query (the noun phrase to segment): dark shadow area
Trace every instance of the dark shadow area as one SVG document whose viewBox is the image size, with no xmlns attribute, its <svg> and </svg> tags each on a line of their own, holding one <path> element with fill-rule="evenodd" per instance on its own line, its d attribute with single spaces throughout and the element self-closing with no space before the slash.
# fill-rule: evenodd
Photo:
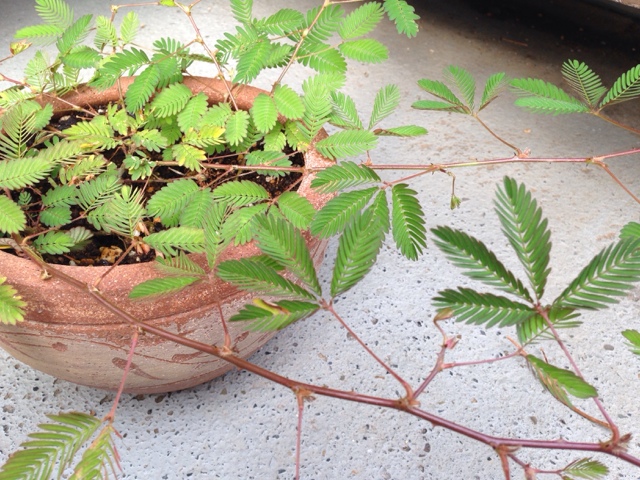
<svg viewBox="0 0 640 480">
<path fill-rule="evenodd" d="M 431 19 L 438 21 L 446 21 L 456 28 L 462 30 L 475 37 L 497 40 L 523 48 L 535 48 L 539 34 L 552 37 L 556 46 L 576 51 L 588 49 L 607 57 L 627 58 L 630 64 L 635 57 L 634 65 L 640 62 L 640 9 L 637 15 L 622 12 L 617 6 L 611 3 L 599 4 L 577 0 L 452 0 L 446 2 L 439 0 L 428 0 L 414 3 L 418 12 L 427 23 Z"/>
</svg>

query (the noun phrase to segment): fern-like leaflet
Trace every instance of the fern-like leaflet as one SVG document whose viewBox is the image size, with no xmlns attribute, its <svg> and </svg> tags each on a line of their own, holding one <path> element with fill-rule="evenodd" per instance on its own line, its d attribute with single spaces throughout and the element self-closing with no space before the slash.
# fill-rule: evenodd
<svg viewBox="0 0 640 480">
<path fill-rule="evenodd" d="M 255 331 L 267 331 L 280 330 L 293 323 L 309 316 L 319 310 L 319 305 L 315 303 L 292 300 L 281 300 L 274 302 L 268 302 L 261 299 L 255 299 L 253 304 L 246 305 L 236 314 L 231 317 L 230 321 L 234 322 L 239 321 L 248 321 L 247 329 Z"/>
<path fill-rule="evenodd" d="M 27 305 L 22 299 L 22 298 L 12 286 L 6 283 L 6 277 L 0 277 L 0 323 L 7 325 L 14 325 L 24 319 L 24 309 Z"/>
<path fill-rule="evenodd" d="M 537 298 L 541 298 L 543 294 L 549 272 L 549 253 L 551 248 L 550 233 L 547 226 L 548 222 L 542 215 L 542 211 L 523 184 L 519 184 L 513 179 L 505 177 L 503 181 L 503 187 L 497 190 L 496 211 L 500 219 L 504 232 L 525 269 Z"/>
<path fill-rule="evenodd" d="M 414 8 L 405 1 L 403 0 L 384 0 L 384 8 L 390 20 L 395 22 L 398 33 L 403 34 L 410 38 L 416 36 L 418 31 L 418 25 L 416 21 L 420 18 L 415 12 Z"/>
<path fill-rule="evenodd" d="M 426 246 L 426 233 L 424 213 L 417 198 L 417 193 L 406 185 L 407 184 L 397 184 L 392 187 L 392 231 L 393 237 L 401 253 L 410 260 L 416 260 Z"/>
<path fill-rule="evenodd" d="M 599 76 L 594 72 L 583 62 L 576 60 L 568 60 L 562 64 L 562 73 L 564 78 L 571 86 L 573 90 L 577 92 L 592 109 L 596 109 L 600 100 L 607 90 L 604 86 Z"/>
<path fill-rule="evenodd" d="M 596 310 L 605 308 L 613 303 L 617 303 L 619 297 L 624 296 L 632 287 L 634 283 L 640 281 L 640 239 L 636 237 L 626 237 L 604 249 L 596 256 L 592 260 L 560 295 L 555 301 L 555 305 L 573 308 L 592 309 Z"/>
<path fill-rule="evenodd" d="M 310 186 L 321 193 L 326 193 L 335 192 L 345 189 L 380 182 L 381 180 L 375 171 L 365 165 L 359 165 L 353 162 L 347 161 L 331 166 L 317 173 Z"/>
<path fill-rule="evenodd" d="M 267 255 L 286 268 L 306 285 L 315 295 L 321 295 L 321 289 L 311 255 L 300 231 L 294 228 L 292 224 L 284 220 L 270 216 L 264 216 L 259 219 L 256 240 L 258 247 Z"/>
<path fill-rule="evenodd" d="M 348 290 L 365 276 L 373 266 L 385 236 L 384 223 L 380 222 L 373 210 L 368 209 L 362 214 L 356 212 L 340 237 L 331 284 L 331 295 L 334 297 Z"/>
<path fill-rule="evenodd" d="M 501 290 L 514 294 L 528 301 L 532 301 L 532 297 L 519 279 L 500 262 L 494 254 L 480 241 L 459 230 L 455 230 L 448 227 L 439 227 L 431 230 L 436 237 L 435 243 L 447 256 L 452 263 L 458 267 L 464 269 L 464 273 L 469 277 L 480 281 L 488 285 L 497 287 Z"/>
<path fill-rule="evenodd" d="M 260 292 L 266 294 L 306 300 L 314 300 L 315 296 L 302 287 L 291 281 L 283 277 L 272 267 L 266 265 L 262 262 L 247 258 L 249 259 L 231 260 L 223 262 L 218 265 L 217 272 L 218 277 L 238 287 L 248 291 Z"/>
<path fill-rule="evenodd" d="M 607 105 L 618 103 L 640 97 L 640 64 L 639 64 L 622 74 L 614 83 L 610 90 L 607 92 L 600 105 L 601 108 Z"/>
<path fill-rule="evenodd" d="M 22 449 L 12 454 L 2 468 L 0 472 L 0 479 L 4 480 L 25 479 L 48 479 L 54 476 L 54 471 L 57 463 L 58 467 L 55 477 L 60 478 L 64 470 L 69 467 L 74 456 L 85 443 L 95 434 L 102 423 L 98 418 L 82 413 L 72 412 L 48 416 L 52 423 L 40 424 L 39 431 L 29 435 L 31 439 L 21 444 Z M 110 441 L 111 452 L 115 454 L 115 448 Z"/>
</svg>

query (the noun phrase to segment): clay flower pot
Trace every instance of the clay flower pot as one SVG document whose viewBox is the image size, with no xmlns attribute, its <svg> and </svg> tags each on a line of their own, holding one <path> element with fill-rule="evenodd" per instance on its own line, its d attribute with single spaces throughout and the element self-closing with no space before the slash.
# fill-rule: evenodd
<svg viewBox="0 0 640 480">
<path fill-rule="evenodd" d="M 0 346 L 19 360 L 42 372 L 79 384 L 109 390 L 117 389 L 121 380 L 134 328 L 88 295 L 55 277 L 43 281 L 41 268 L 27 259 L 0 252 L 0 274 L 6 277 L 28 303 L 25 320 L 14 326 L 0 324 Z M 195 284 L 176 294 L 151 300 L 131 301 L 127 296 L 134 285 L 160 275 L 151 263 L 117 266 L 100 283 L 100 291 L 135 318 L 163 329 L 212 345 L 222 345 L 224 337 L 218 304 L 226 320 L 252 299 L 252 295 L 239 291 L 216 279 Z M 158 393 L 187 388 L 210 380 L 230 370 L 231 366 L 224 361 L 149 334 L 141 334 L 124 391 L 139 393 Z M 242 323 L 228 323 L 233 345 L 242 356 L 249 356 L 268 341 L 274 334 L 246 331 Z M 118 98 L 118 90 L 114 88 L 101 92 L 82 87 L 64 98 L 72 104 L 99 106 Z M 186 77 L 184 83 L 195 92 L 205 92 L 212 104 L 224 100 L 227 92 L 221 80 L 198 77 Z M 109 267 L 55 266 L 59 270 L 90 285 L 105 273 Z M 298 191 L 318 209 L 330 198 L 310 190 L 311 174 L 306 174 Z M 221 261 L 256 255 L 260 250 L 252 243 L 238 247 L 230 247 L 222 253 Z M 242 85 L 233 92 L 240 109 L 249 109 L 255 96 L 262 90 Z M 327 242 L 307 236 L 315 264 L 321 261 Z M 312 148 L 306 154 L 306 165 L 312 167 L 326 166 L 332 163 Z M 68 108 L 68 104 L 55 99 L 53 106 L 60 115 Z M 204 266 L 206 262 L 204 255 L 191 255 L 192 259 Z M 132 79 L 123 78 L 120 87 L 125 91 Z M 327 135 L 322 131 L 319 138 Z"/>
</svg>

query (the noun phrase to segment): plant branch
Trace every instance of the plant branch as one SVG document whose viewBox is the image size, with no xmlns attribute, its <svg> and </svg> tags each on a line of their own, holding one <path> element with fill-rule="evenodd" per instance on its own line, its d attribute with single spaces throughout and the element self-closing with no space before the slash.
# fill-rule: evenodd
<svg viewBox="0 0 640 480">
<path fill-rule="evenodd" d="M 406 398 L 410 400 L 415 398 L 412 387 L 389 366 L 372 351 L 366 344 L 348 325 L 335 310 L 333 304 L 322 301 L 322 306 L 325 310 L 329 311 L 342 325 L 347 331 L 365 350 L 368 354 L 402 385 L 406 392 Z"/>
<path fill-rule="evenodd" d="M 487 130 L 491 135 L 499 141 L 513 150 L 516 154 L 518 156 L 522 155 L 522 151 L 517 147 L 508 142 L 501 137 L 496 134 L 488 125 L 484 123 L 476 113 L 471 116 L 479 122 L 481 126 Z"/>
<path fill-rule="evenodd" d="M 546 310 L 537 304 L 536 309 L 540 315 L 541 315 L 555 339 L 571 365 L 574 371 L 581 379 L 586 381 L 583 376 L 578 366 L 551 321 Z M 617 426 L 604 407 L 604 406 L 598 397 L 594 397 L 593 399 L 601 413 L 605 419 L 612 434 L 611 443 L 615 445 L 620 439 L 620 433 Z"/>
<path fill-rule="evenodd" d="M 139 337 L 139 329 L 135 328 L 131 341 L 131 345 L 128 354 L 126 363 L 123 372 L 121 381 L 115 398 L 111 409 L 107 415 L 105 416 L 104 420 L 112 423 L 115 417 L 116 410 L 118 405 L 125 386 L 126 380 L 128 376 Z"/>
<path fill-rule="evenodd" d="M 617 121 L 600 112 L 594 112 L 593 114 L 597 117 L 615 126 L 640 136 L 640 129 L 635 128 Z"/>
<path fill-rule="evenodd" d="M 577 442 L 562 440 L 544 440 L 503 438 L 485 434 L 422 410 L 406 399 L 391 399 L 361 394 L 354 391 L 345 391 L 299 382 L 266 369 L 234 355 L 225 349 L 180 336 L 143 322 L 139 321 L 90 286 L 54 268 L 49 267 L 50 273 L 89 294 L 96 301 L 139 329 L 201 352 L 210 354 L 226 361 L 241 369 L 247 370 L 257 375 L 291 389 L 303 389 L 313 394 L 360 403 L 403 411 L 430 422 L 435 426 L 439 426 L 483 443 L 496 449 L 500 447 L 587 451 L 604 453 L 618 458 L 633 465 L 640 467 L 640 458 L 631 455 L 610 442 L 598 443 Z M 48 266 L 33 252 L 28 248 L 24 249 L 32 259 L 42 266 Z"/>
</svg>

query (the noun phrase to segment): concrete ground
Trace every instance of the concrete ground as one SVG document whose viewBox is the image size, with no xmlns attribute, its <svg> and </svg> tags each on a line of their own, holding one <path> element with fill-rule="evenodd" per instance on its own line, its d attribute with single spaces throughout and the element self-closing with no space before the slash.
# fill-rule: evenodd
<svg viewBox="0 0 640 480">
<path fill-rule="evenodd" d="M 384 140 L 371 157 L 378 163 L 437 163 L 511 156 L 511 152 L 468 118 L 451 114 L 411 110 L 411 102 L 428 96 L 415 85 L 419 78 L 441 79 L 442 69 L 452 63 L 470 70 L 481 83 L 493 72 L 504 71 L 511 77 L 536 77 L 559 83 L 561 62 L 575 58 L 587 62 L 608 83 L 639 62 L 640 32 L 637 20 L 576 2 L 426 1 L 417 4 L 421 29 L 417 39 L 399 38 L 389 24 L 375 34 L 390 47 L 391 60 L 378 66 L 353 65 L 346 88 L 367 115 L 374 91 L 391 82 L 399 85 L 403 95 L 402 107 L 385 125 L 419 124 L 429 129 L 429 135 L 412 141 Z M 123 396 L 116 422 L 123 438 L 118 444 L 125 479 L 293 479 L 296 430 L 296 401 L 289 391 L 246 372 L 233 372 L 206 385 L 166 395 Z M 528 185 L 549 219 L 553 244 L 548 299 L 559 292 L 597 252 L 614 240 L 622 224 L 638 219 L 639 206 L 599 169 L 582 165 L 522 164 L 456 170 L 456 193 L 464 201 L 458 210 L 449 210 L 450 177 L 440 173 L 411 182 L 419 194 L 430 227 L 443 224 L 462 228 L 486 242 L 509 266 L 520 272 L 502 235 L 492 204 L 496 184 L 507 174 Z M 302 443 L 302 479 L 502 479 L 499 459 L 489 447 L 400 413 L 320 397 L 306 407 Z M 416 263 L 401 258 L 389 238 L 374 269 L 361 283 L 339 299 L 336 308 L 357 333 L 414 386 L 431 370 L 441 340 L 431 321 L 435 311 L 429 300 L 438 290 L 468 283 L 431 242 L 427 251 Z M 521 360 L 452 370 L 439 375 L 421 397 L 423 409 L 493 435 L 584 441 L 606 440 L 606 434 L 557 403 L 534 380 Z M 320 314 L 287 328 L 251 359 L 259 365 L 299 380 L 376 395 L 398 396 L 401 390 L 328 315 Z M 630 354 L 620 333 L 624 328 L 640 328 L 639 289 L 608 310 L 585 315 L 583 328 L 562 332 L 568 346 L 623 432 L 633 432 L 629 452 L 640 456 L 640 359 Z M 509 94 L 487 108 L 482 119 L 520 148 L 531 148 L 533 156 L 580 157 L 620 151 L 640 146 L 640 138 L 589 116 L 535 116 L 516 109 Z M 99 417 L 108 411 L 114 394 L 68 384 L 35 371 L 4 355 L 0 368 L 0 401 L 3 430 L 0 434 L 0 459 L 4 459 L 50 413 L 73 410 L 95 411 Z M 489 358 L 512 349 L 505 337 L 515 335 L 511 329 L 490 329 L 447 323 L 446 331 L 462 336 L 449 361 Z M 233 23 L 226 2 L 203 0 L 193 12 L 209 42 Z M 154 9 L 145 17 L 140 44 L 163 34 L 190 40 L 190 30 L 183 18 L 170 19 L 168 25 L 158 23 L 170 10 Z M 4 46 L 14 29 L 36 22 L 28 3 L 1 1 L 0 40 Z M 612 160 L 609 165 L 633 192 L 640 192 L 639 155 Z M 581 456 L 577 454 L 522 451 L 520 458 L 551 470 Z M 275 4 L 304 10 L 319 3 L 313 0 L 254 1 L 260 15 L 275 11 Z M 610 479 L 640 479 L 640 469 L 598 455 L 611 469 Z M 637 102 L 611 109 L 617 120 L 640 126 L 640 110 Z M 103 0 L 73 0 L 77 14 L 97 11 L 108 16 L 108 2 Z M 530 352 L 543 348 L 558 366 L 568 366 L 551 344 L 541 344 Z M 327 283 L 336 244 L 331 244 L 320 276 Z M 20 75 L 16 62 L 0 66 L 2 73 Z M 593 413 L 591 402 L 575 402 Z M 516 467 L 511 478 L 524 478 Z"/>
</svg>

